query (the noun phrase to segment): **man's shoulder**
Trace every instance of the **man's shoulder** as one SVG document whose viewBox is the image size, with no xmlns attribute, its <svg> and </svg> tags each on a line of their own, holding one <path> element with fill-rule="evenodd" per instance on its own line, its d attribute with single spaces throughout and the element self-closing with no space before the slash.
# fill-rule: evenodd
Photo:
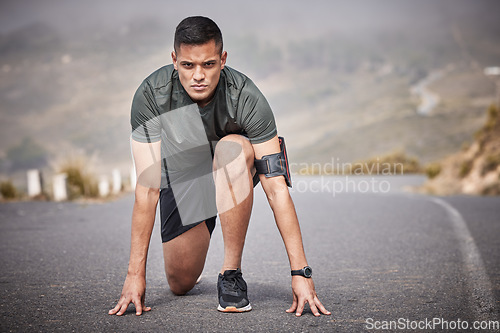
<svg viewBox="0 0 500 333">
<path fill-rule="evenodd" d="M 226 86 L 230 91 L 232 96 L 238 96 L 239 99 L 243 96 L 252 98 L 255 97 L 259 97 L 263 94 L 261 92 L 255 84 L 249 77 L 242 73 L 232 68 L 225 66 L 223 70 L 223 74 L 226 79 Z"/>
<path fill-rule="evenodd" d="M 176 72 L 174 68 L 173 64 L 170 64 L 162 67 L 156 70 L 148 76 L 147 75 L 146 79 L 143 81 L 148 83 L 153 89 L 157 89 L 166 86 L 170 84 L 174 75 Z"/>
<path fill-rule="evenodd" d="M 246 75 L 228 66 L 225 66 L 222 71 L 223 74 L 226 80 L 228 86 L 233 88 L 234 89 L 241 90 L 244 85 L 250 80 Z"/>
</svg>

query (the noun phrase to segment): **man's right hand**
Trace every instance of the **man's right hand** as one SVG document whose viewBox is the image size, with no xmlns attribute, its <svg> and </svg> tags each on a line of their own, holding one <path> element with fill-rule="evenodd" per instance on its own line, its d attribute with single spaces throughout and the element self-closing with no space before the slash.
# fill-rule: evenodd
<svg viewBox="0 0 500 333">
<path fill-rule="evenodd" d="M 136 315 L 141 315 L 144 310 L 146 312 L 151 310 L 151 307 L 145 307 L 145 298 L 146 282 L 144 276 L 132 275 L 128 274 L 125 281 L 122 291 L 120 299 L 115 307 L 107 313 L 111 315 L 116 315 L 120 316 L 124 314 L 131 302 L 135 305 L 136 311 Z"/>
<path fill-rule="evenodd" d="M 132 153 L 137 174 L 137 182 L 135 190 L 135 199 L 132 216 L 130 256 L 127 276 L 124 283 L 120 299 L 115 307 L 108 312 L 111 315 L 116 315 L 120 316 L 124 314 L 131 302 L 135 305 L 136 315 L 140 315 L 145 311 L 150 311 L 151 307 L 145 307 L 144 300 L 145 302 L 146 281 L 145 276 L 147 255 L 152 231 L 154 226 L 157 204 L 159 199 L 161 180 L 161 141 L 150 143 L 141 143 L 132 139 L 131 141 Z"/>
</svg>

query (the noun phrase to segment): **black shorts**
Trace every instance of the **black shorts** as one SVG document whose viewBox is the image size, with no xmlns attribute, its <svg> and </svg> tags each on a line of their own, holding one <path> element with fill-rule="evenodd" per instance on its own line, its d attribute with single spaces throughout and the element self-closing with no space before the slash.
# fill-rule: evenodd
<svg viewBox="0 0 500 333">
<path fill-rule="evenodd" d="M 184 226 L 180 216 L 172 189 L 169 187 L 160 190 L 160 208 L 161 230 L 162 243 L 167 242 L 171 240 L 203 222 L 206 222 L 206 225 L 211 236 L 216 224 L 216 216 L 211 217 L 203 221 L 201 221 Z M 258 174 L 255 174 L 253 178 L 253 183 L 254 187 L 258 184 L 259 180 Z"/>
</svg>

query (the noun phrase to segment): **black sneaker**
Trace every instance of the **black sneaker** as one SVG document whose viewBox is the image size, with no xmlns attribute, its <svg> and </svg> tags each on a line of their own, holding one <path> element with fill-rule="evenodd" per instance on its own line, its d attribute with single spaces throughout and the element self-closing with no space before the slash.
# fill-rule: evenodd
<svg viewBox="0 0 500 333">
<path fill-rule="evenodd" d="M 217 286 L 218 288 L 218 297 L 219 301 L 218 310 L 222 312 L 243 312 L 250 311 L 252 308 L 247 296 L 247 285 L 242 276 L 241 270 L 239 268 L 235 270 L 226 270 L 223 275 L 219 273 Z"/>
</svg>

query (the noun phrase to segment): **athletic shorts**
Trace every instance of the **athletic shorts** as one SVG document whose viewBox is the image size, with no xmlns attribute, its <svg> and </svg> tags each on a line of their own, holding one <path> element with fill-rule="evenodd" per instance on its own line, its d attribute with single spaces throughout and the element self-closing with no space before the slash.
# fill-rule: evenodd
<svg viewBox="0 0 500 333">
<path fill-rule="evenodd" d="M 170 187 L 161 189 L 160 194 L 160 208 L 161 232 L 162 242 L 164 243 L 169 241 L 180 235 L 201 223 L 206 222 L 206 225 L 211 236 L 216 224 L 216 215 L 205 220 L 197 222 L 184 226 L 181 219 L 176 203 L 173 191 Z M 259 182 L 258 174 L 253 175 L 253 186 L 255 187 Z"/>
</svg>

